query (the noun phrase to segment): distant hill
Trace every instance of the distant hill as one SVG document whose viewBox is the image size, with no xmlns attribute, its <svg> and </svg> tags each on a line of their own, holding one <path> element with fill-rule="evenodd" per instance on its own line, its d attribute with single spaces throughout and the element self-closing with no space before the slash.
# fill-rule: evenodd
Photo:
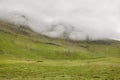
<svg viewBox="0 0 120 80">
<path fill-rule="evenodd" d="M 30 29 L 28 27 L 20 26 L 6 22 L 2 21 L 0 21 L 0 59 L 20 59 L 56 59 L 68 59 L 72 60 L 81 59 L 93 59 L 97 58 L 112 57 L 120 57 L 120 43 L 119 41 L 111 40 L 107 40 L 101 41 L 103 40 L 91 41 L 88 40 L 84 41 L 75 41 L 64 39 L 57 39 L 49 38 L 45 36 L 43 36 L 34 32 Z"/>
</svg>

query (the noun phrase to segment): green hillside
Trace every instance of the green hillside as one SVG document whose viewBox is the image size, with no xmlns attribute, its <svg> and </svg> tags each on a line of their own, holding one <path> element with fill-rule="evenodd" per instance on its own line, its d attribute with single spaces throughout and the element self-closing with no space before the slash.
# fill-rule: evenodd
<svg viewBox="0 0 120 80">
<path fill-rule="evenodd" d="M 120 43 L 119 41 L 109 40 L 99 41 L 101 40 L 93 41 L 88 40 L 84 41 L 73 41 L 65 39 L 54 39 L 43 36 L 34 32 L 30 29 L 26 27 L 16 25 L 2 21 L 0 21 L 0 80 L 120 80 Z"/>
</svg>

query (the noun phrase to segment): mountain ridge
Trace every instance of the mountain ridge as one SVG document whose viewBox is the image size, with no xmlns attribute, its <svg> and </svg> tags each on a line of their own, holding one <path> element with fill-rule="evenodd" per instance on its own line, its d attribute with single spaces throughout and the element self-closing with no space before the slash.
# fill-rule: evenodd
<svg viewBox="0 0 120 80">
<path fill-rule="evenodd" d="M 24 48 L 28 52 L 27 55 L 32 56 L 29 53 L 35 53 L 35 57 L 37 56 L 38 58 L 42 56 L 42 57 L 50 59 L 82 59 L 89 57 L 90 58 L 97 57 L 99 55 L 99 52 L 98 52 L 96 56 L 95 52 L 96 54 L 97 49 L 103 50 L 103 52 L 100 52 L 102 55 L 101 57 L 105 57 L 103 56 L 107 54 L 104 54 L 103 54 L 106 51 L 106 50 L 102 48 L 102 46 L 109 49 L 109 48 L 114 49 L 118 46 L 119 46 L 119 41 L 110 40 L 104 41 L 99 40 L 97 41 L 88 41 L 90 40 L 82 41 L 75 41 L 64 39 L 58 39 L 46 37 L 34 32 L 30 29 L 26 27 L 22 26 L 17 26 L 17 25 L 5 22 L 0 22 L 0 26 L 1 42 L 1 48 L 0 48 L 2 52 L 0 53 L 4 52 L 4 49 L 3 47 L 2 46 L 6 46 L 6 48 L 8 47 L 11 49 L 8 50 L 5 49 L 9 54 L 9 50 L 10 50 L 11 53 L 16 53 L 17 56 L 18 54 L 13 50 L 15 49 L 17 45 L 19 50 L 23 49 L 22 54 L 25 53 Z M 9 45 L 5 44 L 5 42 L 7 43 L 11 45 Z M 108 49 L 107 53 L 108 56 L 108 52 L 110 52 Z M 117 47 L 116 51 L 119 51 Z M 40 49 L 40 51 L 38 47 L 42 48 Z M 13 47 L 13 48 L 9 47 L 11 46 Z M 118 54 L 117 52 L 114 54 Z M 20 52 L 19 55 L 20 56 L 21 56 Z M 10 41 L 8 41 L 8 40 L 12 40 Z M 20 46 L 21 48 L 21 49 L 19 48 Z M 5 39 L 4 41 L 2 40 Z M 42 54 L 40 53 L 43 52 Z M 11 51 L 12 49 L 13 51 Z M 93 52 L 94 54 L 92 54 Z M 19 44 L 20 43 L 22 44 Z M 46 48 L 47 47 L 49 48 Z M 38 56 L 39 55 L 41 56 Z M 55 56 L 52 56 L 53 55 Z"/>
</svg>

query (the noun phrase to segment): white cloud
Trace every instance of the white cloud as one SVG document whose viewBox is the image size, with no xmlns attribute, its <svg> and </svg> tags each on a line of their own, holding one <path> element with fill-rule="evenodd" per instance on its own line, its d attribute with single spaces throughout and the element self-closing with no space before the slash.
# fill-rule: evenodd
<svg viewBox="0 0 120 80">
<path fill-rule="evenodd" d="M 66 37 L 75 40 L 82 40 L 86 39 L 87 36 L 92 39 L 99 39 L 114 38 L 118 38 L 119 34 L 118 30 L 120 30 L 120 1 L 118 0 L 0 0 L 0 18 L 3 19 L 8 19 L 16 23 L 17 24 L 22 24 L 27 25 L 35 31 L 41 34 L 46 35 L 52 37 L 61 37 L 65 38 Z M 52 26 L 54 25 L 55 27 Z"/>
</svg>

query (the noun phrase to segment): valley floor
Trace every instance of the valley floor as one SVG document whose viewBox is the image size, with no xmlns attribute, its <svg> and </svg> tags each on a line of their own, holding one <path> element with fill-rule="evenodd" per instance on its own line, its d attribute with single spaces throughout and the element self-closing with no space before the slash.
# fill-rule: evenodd
<svg viewBox="0 0 120 80">
<path fill-rule="evenodd" d="M 103 58 L 99 59 L 83 60 L 41 60 L 37 61 L 21 60 L 0 60 L 0 80 L 120 80 L 120 59 L 118 58 Z"/>
</svg>

